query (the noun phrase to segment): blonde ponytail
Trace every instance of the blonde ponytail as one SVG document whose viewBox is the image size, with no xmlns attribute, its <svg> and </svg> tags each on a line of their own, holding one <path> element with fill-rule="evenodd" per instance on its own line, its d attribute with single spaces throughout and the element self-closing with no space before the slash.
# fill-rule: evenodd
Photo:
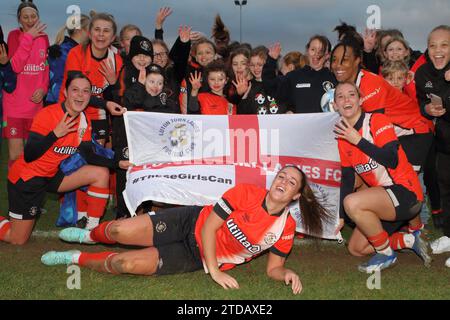
<svg viewBox="0 0 450 320">
<path fill-rule="evenodd" d="M 64 26 L 60 28 L 56 36 L 55 40 L 55 44 L 60 45 L 63 43 L 65 36 L 66 30 L 67 30 L 66 26 Z"/>
</svg>

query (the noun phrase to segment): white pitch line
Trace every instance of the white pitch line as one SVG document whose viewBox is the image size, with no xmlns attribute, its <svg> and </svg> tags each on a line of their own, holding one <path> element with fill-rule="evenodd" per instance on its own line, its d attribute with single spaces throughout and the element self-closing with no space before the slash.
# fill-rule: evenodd
<svg viewBox="0 0 450 320">
<path fill-rule="evenodd" d="M 59 237 L 59 232 L 61 232 L 56 230 L 52 231 L 46 231 L 36 230 L 32 233 L 32 237 L 33 236 L 40 238 L 49 238 L 54 239 L 52 238 L 58 239 Z"/>
<path fill-rule="evenodd" d="M 301 246 L 306 246 L 318 244 L 321 246 L 334 246 L 338 247 L 344 244 L 340 244 L 336 241 L 326 240 L 319 240 L 317 241 L 313 239 L 295 239 L 294 241 L 294 245 Z M 59 239 L 59 235 L 60 231 L 56 230 L 50 231 L 35 230 L 32 234 L 32 236 L 34 236 L 38 238 Z"/>
</svg>

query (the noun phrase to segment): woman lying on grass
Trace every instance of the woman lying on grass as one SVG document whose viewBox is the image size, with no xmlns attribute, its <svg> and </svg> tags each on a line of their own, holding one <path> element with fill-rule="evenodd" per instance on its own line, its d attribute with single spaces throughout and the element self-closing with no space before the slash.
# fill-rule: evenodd
<svg viewBox="0 0 450 320">
<path fill-rule="evenodd" d="M 52 251 L 43 255 L 41 260 L 45 265 L 76 264 L 101 272 L 116 274 L 159 275 L 197 271 L 203 268 L 224 289 L 239 288 L 238 282 L 231 276 L 224 272 L 259 255 L 265 250 L 269 250 L 267 274 L 270 278 L 290 284 L 295 295 L 302 291 L 302 285 L 298 276 L 295 272 L 284 267 L 286 259 L 293 246 L 296 223 L 289 213 L 288 205 L 293 201 L 299 201 L 301 207 L 306 230 L 314 234 L 321 234 L 323 219 L 327 218 L 327 213 L 315 198 L 304 173 L 295 166 L 285 166 L 276 176 L 269 190 L 252 185 L 240 184 L 227 191 L 216 204 L 202 207 L 193 206 L 168 209 L 118 221 L 105 222 L 91 231 L 75 228 L 61 230 L 60 237 L 64 241 L 91 244 L 98 243 L 113 244 L 118 243 L 146 247 L 143 249 L 118 253 L 114 252 L 88 253 L 77 251 L 56 252 Z"/>
</svg>

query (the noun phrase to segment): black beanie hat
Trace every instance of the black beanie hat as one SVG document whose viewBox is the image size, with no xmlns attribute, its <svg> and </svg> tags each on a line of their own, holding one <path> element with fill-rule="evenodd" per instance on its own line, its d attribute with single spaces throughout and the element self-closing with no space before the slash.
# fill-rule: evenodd
<svg viewBox="0 0 450 320">
<path fill-rule="evenodd" d="M 146 69 L 147 76 L 148 74 L 154 73 L 162 75 L 165 80 L 165 74 L 164 69 L 160 67 L 161 66 L 154 64 L 150 64 Z"/>
<path fill-rule="evenodd" d="M 139 54 L 143 54 L 149 56 L 153 59 L 153 47 L 151 41 L 145 37 L 137 35 L 132 38 L 130 45 L 130 49 L 129 54 L 128 56 L 130 60 L 135 56 Z"/>
</svg>

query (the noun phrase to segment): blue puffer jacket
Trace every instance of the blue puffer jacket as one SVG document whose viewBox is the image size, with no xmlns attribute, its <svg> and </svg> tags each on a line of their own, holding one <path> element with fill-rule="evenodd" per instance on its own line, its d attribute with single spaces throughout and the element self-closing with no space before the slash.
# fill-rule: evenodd
<svg viewBox="0 0 450 320">
<path fill-rule="evenodd" d="M 60 208 L 60 213 L 55 226 L 64 227 L 75 226 L 77 222 L 78 218 L 77 204 L 76 197 L 76 191 L 65 193 Z M 60 166 L 60 170 L 64 173 L 65 176 L 68 176 L 83 166 L 87 164 L 86 160 L 85 160 L 81 154 L 77 152 L 70 157 L 61 162 Z M 94 146 L 94 152 L 98 155 L 102 156 L 109 159 L 114 159 L 115 153 L 111 150 L 105 148 L 96 142 L 95 134 L 92 139 L 92 142 Z M 86 191 L 88 187 L 81 187 L 81 191 Z"/>
<path fill-rule="evenodd" d="M 54 45 L 49 48 L 48 53 L 48 59 L 50 71 L 50 77 L 49 88 L 46 99 L 46 105 L 57 103 L 64 75 L 65 65 L 68 54 L 70 50 L 74 47 L 78 45 L 78 43 L 69 37 L 66 36 L 62 44 L 60 45 Z"/>
<path fill-rule="evenodd" d="M 2 91 L 5 90 L 6 92 L 11 93 L 15 90 L 16 84 L 16 75 L 12 69 L 11 65 L 9 62 L 5 65 L 0 64 L 0 142 L 1 142 L 3 123 L 3 118 L 2 95 Z"/>
</svg>

